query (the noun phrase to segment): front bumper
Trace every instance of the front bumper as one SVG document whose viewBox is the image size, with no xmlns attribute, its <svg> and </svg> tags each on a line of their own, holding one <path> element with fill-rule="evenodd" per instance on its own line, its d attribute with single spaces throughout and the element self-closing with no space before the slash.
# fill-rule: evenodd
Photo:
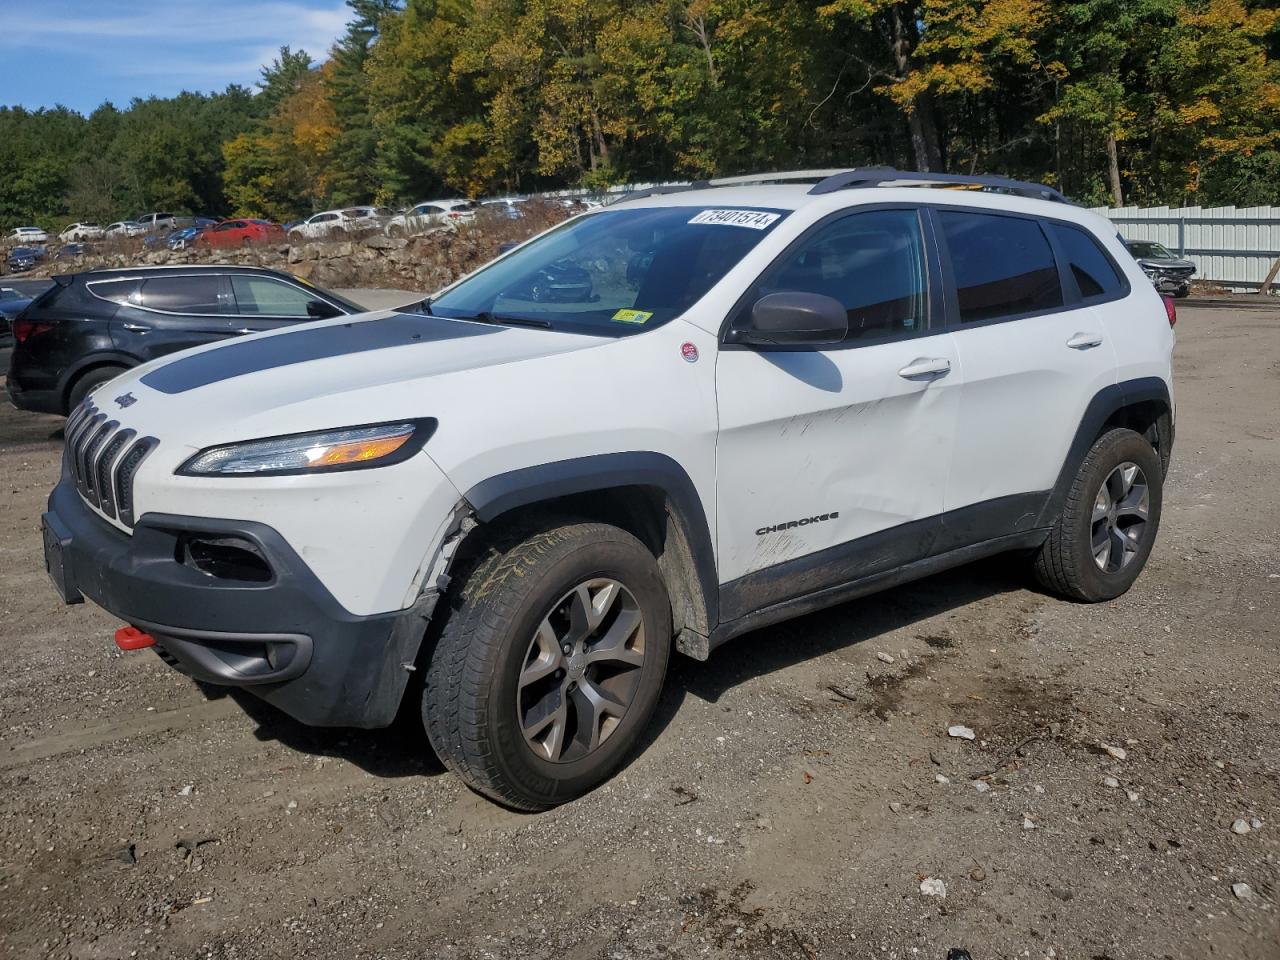
<svg viewBox="0 0 1280 960">
<path fill-rule="evenodd" d="M 156 651 L 172 666 L 201 681 L 244 688 L 303 723 L 318 726 L 382 727 L 394 720 L 437 596 L 432 590 L 407 610 L 372 616 L 356 616 L 343 609 L 277 531 L 261 523 L 154 514 L 143 515 L 130 537 L 94 514 L 65 477 L 52 494 L 43 519 L 46 567 L 65 603 L 79 603 L 85 597 L 156 638 Z M 215 564 L 202 569 L 192 561 L 192 543 L 237 543 L 258 554 L 267 572 L 251 580 L 233 566 Z"/>
</svg>

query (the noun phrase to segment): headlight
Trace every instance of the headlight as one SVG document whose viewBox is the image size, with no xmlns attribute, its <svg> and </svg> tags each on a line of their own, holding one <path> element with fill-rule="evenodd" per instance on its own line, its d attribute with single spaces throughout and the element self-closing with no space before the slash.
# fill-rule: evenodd
<svg viewBox="0 0 1280 960">
<path fill-rule="evenodd" d="M 299 475 L 386 466 L 404 461 L 420 450 L 436 428 L 436 419 L 424 419 L 336 429 L 221 445 L 202 450 L 183 464 L 176 473 L 189 476 L 226 476 Z"/>
</svg>

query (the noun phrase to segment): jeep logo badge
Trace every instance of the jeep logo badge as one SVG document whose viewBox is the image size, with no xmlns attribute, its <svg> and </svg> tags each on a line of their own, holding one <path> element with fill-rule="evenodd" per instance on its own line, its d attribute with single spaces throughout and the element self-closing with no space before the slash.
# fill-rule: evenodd
<svg viewBox="0 0 1280 960">
<path fill-rule="evenodd" d="M 113 399 L 122 408 L 126 408 L 137 402 L 137 399 L 132 394 L 128 392 Z"/>
</svg>

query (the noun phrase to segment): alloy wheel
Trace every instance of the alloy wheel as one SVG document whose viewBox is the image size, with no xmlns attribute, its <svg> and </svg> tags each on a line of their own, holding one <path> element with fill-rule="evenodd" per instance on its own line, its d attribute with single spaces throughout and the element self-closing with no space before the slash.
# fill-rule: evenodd
<svg viewBox="0 0 1280 960">
<path fill-rule="evenodd" d="M 1150 497 L 1146 475 L 1136 463 L 1126 461 L 1114 468 L 1107 476 L 1097 494 L 1091 518 L 1091 546 L 1096 565 L 1105 573 L 1116 573 L 1132 562 L 1142 546 L 1149 513 Z"/>
<path fill-rule="evenodd" d="M 632 593 L 615 579 L 595 578 L 577 585 L 559 600 L 541 622 L 529 644 L 517 684 L 517 715 L 526 743 L 539 759 L 560 763 L 574 762 L 596 750 L 619 726 L 636 696 L 645 656 L 645 632 L 642 614 Z"/>
</svg>

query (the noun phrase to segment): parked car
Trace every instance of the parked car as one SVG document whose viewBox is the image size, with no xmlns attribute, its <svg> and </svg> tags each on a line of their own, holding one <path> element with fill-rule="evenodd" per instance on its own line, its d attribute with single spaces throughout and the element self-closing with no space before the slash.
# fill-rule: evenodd
<svg viewBox="0 0 1280 960">
<path fill-rule="evenodd" d="M 140 224 L 145 232 L 151 233 L 173 229 L 177 222 L 177 214 L 163 212 L 154 212 L 138 215 L 133 221 Z"/>
<path fill-rule="evenodd" d="M 525 215 L 521 207 L 528 202 L 527 198 L 515 197 L 507 197 L 481 201 L 480 211 L 495 216 L 510 219 L 521 219 Z"/>
<path fill-rule="evenodd" d="M 769 183 L 648 191 L 561 225 L 490 263 L 409 311 L 378 313 L 215 346 L 127 373 L 89 396 L 69 420 L 63 473 L 44 519 L 46 566 L 66 603 L 87 597 L 125 620 L 120 646 L 152 646 L 167 663 L 203 681 L 245 688 L 306 724 L 381 727 L 401 713 L 420 715 L 435 753 L 476 791 L 526 811 L 565 802 L 603 782 L 644 739 L 673 648 L 700 660 L 741 633 L 1004 550 L 1023 554 L 1046 587 L 1082 602 L 1120 596 L 1138 577 L 1155 542 L 1174 433 L 1171 381 L 1174 312 L 1145 279 L 1105 219 L 1068 204 L 1051 188 L 998 178 L 872 170 L 768 175 Z M 592 299 L 533 303 L 513 295 L 566 259 L 592 276 Z M 652 253 L 648 266 L 623 283 L 626 265 Z"/>
<path fill-rule="evenodd" d="M 64 242 L 78 242 L 101 239 L 104 235 L 104 230 L 100 225 L 90 222 L 76 222 L 66 227 L 58 236 Z"/>
<path fill-rule="evenodd" d="M 345 236 L 347 232 L 358 228 L 357 218 L 345 210 L 330 210 L 317 213 L 288 230 L 288 236 L 291 241 L 299 241 L 315 239 L 334 238 Z"/>
<path fill-rule="evenodd" d="M 84 255 L 92 249 L 87 243 L 74 242 L 72 243 L 65 243 L 58 248 L 55 254 L 55 259 L 69 259 Z"/>
<path fill-rule="evenodd" d="M 47 243 L 48 237 L 46 231 L 38 227 L 28 226 L 15 228 L 6 238 L 6 242 L 24 245 Z"/>
<path fill-rule="evenodd" d="M 1197 271 L 1193 261 L 1178 257 L 1158 242 L 1141 240 L 1126 241 L 1124 245 L 1159 292 L 1182 298 L 1189 296 L 1192 279 Z"/>
<path fill-rule="evenodd" d="M 285 239 L 284 231 L 279 225 L 268 221 L 256 219 L 233 219 L 221 222 L 204 230 L 197 241 L 197 245 L 221 248 L 228 247 L 240 247 L 281 241 Z"/>
<path fill-rule="evenodd" d="M 7 255 L 6 262 L 9 272 L 14 273 L 26 272 L 34 268 L 36 264 L 46 256 L 46 249 L 41 247 L 17 246 L 11 249 Z"/>
<path fill-rule="evenodd" d="M 451 223 L 463 223 L 473 221 L 478 205 L 474 201 L 455 199 L 429 201 L 420 203 L 404 213 L 394 215 L 387 222 L 387 232 L 394 236 L 418 233 L 431 227 Z"/>
<path fill-rule="evenodd" d="M 28 295 L 10 287 L 0 287 L 0 347 L 5 347 L 12 344 L 12 322 L 32 300 Z"/>
<path fill-rule="evenodd" d="M 207 227 L 192 224 L 175 230 L 165 238 L 166 245 L 172 250 L 185 249 L 194 245 L 197 240 L 202 236 Z"/>
<path fill-rule="evenodd" d="M 94 271 L 55 278 L 55 285 L 34 301 L 14 328 L 15 344 L 6 385 L 12 402 L 19 408 L 63 415 L 93 389 L 134 366 L 180 350 L 244 334 L 275 329 L 305 321 L 359 313 L 359 306 L 285 273 L 259 268 L 221 265 L 130 268 Z"/>
<path fill-rule="evenodd" d="M 110 224 L 104 231 L 104 239 L 119 239 L 137 237 L 146 233 L 146 228 L 136 221 L 126 220 Z"/>
</svg>

